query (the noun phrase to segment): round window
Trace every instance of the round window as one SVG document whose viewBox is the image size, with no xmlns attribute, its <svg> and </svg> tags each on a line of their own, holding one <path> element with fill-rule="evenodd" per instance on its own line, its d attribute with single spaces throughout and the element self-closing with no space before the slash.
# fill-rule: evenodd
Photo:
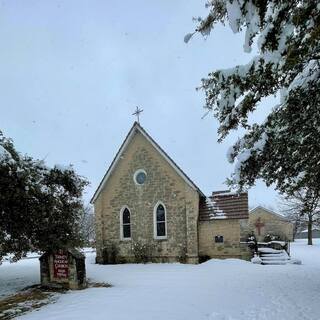
<svg viewBox="0 0 320 320">
<path fill-rule="evenodd" d="M 134 175 L 134 180 L 136 184 L 141 185 L 145 183 L 146 177 L 146 172 L 143 170 L 138 170 Z"/>
</svg>

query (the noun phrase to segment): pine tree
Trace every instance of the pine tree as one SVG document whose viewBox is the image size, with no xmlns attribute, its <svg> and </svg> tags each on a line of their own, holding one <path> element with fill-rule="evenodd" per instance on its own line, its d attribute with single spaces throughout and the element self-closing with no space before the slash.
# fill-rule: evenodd
<svg viewBox="0 0 320 320">
<path fill-rule="evenodd" d="M 77 175 L 72 167 L 62 168 L 58 166 L 49 169 L 43 161 L 35 160 L 28 156 L 24 156 L 16 151 L 12 141 L 4 137 L 0 130 L 0 258 L 9 253 L 14 255 L 14 260 L 18 260 L 22 255 L 31 250 L 52 250 L 80 244 L 79 220 L 83 206 L 81 198 L 83 190 L 87 183 L 85 179 Z"/>
<path fill-rule="evenodd" d="M 198 25 L 195 31 L 207 37 L 217 23 L 228 23 L 234 33 L 245 31 L 244 51 L 250 52 L 253 46 L 257 46 L 257 55 L 245 65 L 237 66 L 230 69 L 211 72 L 202 82 L 201 89 L 205 92 L 206 98 L 205 108 L 213 112 L 220 124 L 218 131 L 220 142 L 232 131 L 241 127 L 245 129 L 245 134 L 229 149 L 228 160 L 235 163 L 235 170 L 229 181 L 230 185 L 242 188 L 254 185 L 255 181 L 261 177 L 269 186 L 274 183 L 279 192 L 293 193 L 304 188 L 310 188 L 315 191 L 320 190 L 320 83 L 319 79 L 320 69 L 320 5 L 317 1 L 297 0 L 278 1 L 274 0 L 211 0 L 206 3 L 209 13 L 207 17 L 197 19 Z M 260 107 L 260 103 L 263 98 L 277 95 L 279 100 L 262 124 L 248 124 L 248 116 Z M 193 34 L 187 34 L 185 41 L 189 41 Z"/>
</svg>

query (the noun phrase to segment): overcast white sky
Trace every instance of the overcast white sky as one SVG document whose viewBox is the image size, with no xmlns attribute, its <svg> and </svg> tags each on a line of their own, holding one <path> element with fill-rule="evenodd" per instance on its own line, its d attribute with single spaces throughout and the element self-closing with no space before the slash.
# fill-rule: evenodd
<svg viewBox="0 0 320 320">
<path fill-rule="evenodd" d="M 233 35 L 229 28 L 218 27 L 207 40 L 197 35 L 186 45 L 183 41 L 184 35 L 195 28 L 191 17 L 205 14 L 204 1 L 200 0 L 66 0 L 62 1 L 46 0 L 1 0 L 0 6 L 0 128 L 5 135 L 13 139 L 18 150 L 37 158 L 45 158 L 48 165 L 73 163 L 78 173 L 88 178 L 91 183 L 84 197 L 89 200 L 135 119 L 131 116 L 137 104 L 144 109 L 140 123 L 206 194 L 225 188 L 223 183 L 232 171 L 232 166 L 226 160 L 226 150 L 239 134 L 234 133 L 221 144 L 217 143 L 217 122 L 211 115 L 202 120 L 204 94 L 194 89 L 209 71 L 247 62 L 251 58 L 242 51 L 243 35 Z M 276 207 L 276 193 L 260 184 L 249 191 L 249 201 L 251 206 L 262 204 Z M 264 106 L 253 119 L 261 121 L 265 115 L 269 105 Z"/>
</svg>

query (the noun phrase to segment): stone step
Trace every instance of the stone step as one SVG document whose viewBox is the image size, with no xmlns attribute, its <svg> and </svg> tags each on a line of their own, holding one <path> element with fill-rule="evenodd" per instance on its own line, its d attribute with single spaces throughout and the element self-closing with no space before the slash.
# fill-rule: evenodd
<svg viewBox="0 0 320 320">
<path fill-rule="evenodd" d="M 265 265 L 283 265 L 287 264 L 287 260 L 285 261 L 273 260 L 275 261 L 266 261 L 262 260 L 262 264 Z"/>
<path fill-rule="evenodd" d="M 279 252 L 274 252 L 270 253 L 266 252 L 259 252 L 261 256 L 262 255 L 273 255 L 286 254 L 286 252 L 284 251 L 277 251 Z"/>
<path fill-rule="evenodd" d="M 264 254 L 276 254 L 285 252 L 285 250 L 278 250 L 270 248 L 258 248 L 258 252 Z"/>
<path fill-rule="evenodd" d="M 262 261 L 266 261 L 270 262 L 277 261 L 286 261 L 291 260 L 285 257 L 284 258 L 272 259 L 267 259 L 261 258 Z"/>
<path fill-rule="evenodd" d="M 281 255 L 277 256 L 279 257 L 268 257 L 262 256 L 259 258 L 264 259 L 270 260 L 285 259 L 289 259 L 289 257 L 284 255 L 279 256 Z"/>
<path fill-rule="evenodd" d="M 265 256 L 274 256 L 285 255 L 289 255 L 285 252 L 280 252 L 278 253 L 272 253 L 268 254 L 264 253 L 260 253 L 260 255 Z"/>
<path fill-rule="evenodd" d="M 271 254 L 269 255 L 261 254 L 260 257 L 271 257 L 269 258 L 273 257 L 277 258 L 278 257 L 282 257 L 283 256 L 288 257 L 288 255 L 283 253 L 279 254 Z"/>
</svg>

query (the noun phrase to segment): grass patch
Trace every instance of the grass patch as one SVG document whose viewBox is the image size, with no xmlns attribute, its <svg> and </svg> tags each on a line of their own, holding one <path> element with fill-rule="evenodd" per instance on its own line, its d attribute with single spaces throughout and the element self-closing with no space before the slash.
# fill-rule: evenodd
<svg viewBox="0 0 320 320">
<path fill-rule="evenodd" d="M 47 292 L 39 287 L 30 287 L 32 288 L 27 288 L 22 291 L 18 293 L 8 297 L 0 300 L 0 320 L 7 320 L 12 319 L 27 312 L 32 310 L 37 309 L 51 302 L 53 302 L 54 298 L 54 294 L 51 292 Z"/>
<path fill-rule="evenodd" d="M 68 291 L 60 286 L 56 286 L 42 287 L 39 285 L 35 285 L 26 288 L 15 294 L 0 300 L 0 320 L 9 320 L 28 312 L 38 309 L 45 305 L 55 302 L 57 297 L 57 293 L 64 293 Z M 88 279 L 87 282 L 87 288 L 108 288 L 112 287 L 110 284 L 102 282 L 93 282 Z"/>
<path fill-rule="evenodd" d="M 113 286 L 109 284 L 104 282 L 94 282 L 89 279 L 87 279 L 87 288 L 109 288 Z"/>
</svg>

